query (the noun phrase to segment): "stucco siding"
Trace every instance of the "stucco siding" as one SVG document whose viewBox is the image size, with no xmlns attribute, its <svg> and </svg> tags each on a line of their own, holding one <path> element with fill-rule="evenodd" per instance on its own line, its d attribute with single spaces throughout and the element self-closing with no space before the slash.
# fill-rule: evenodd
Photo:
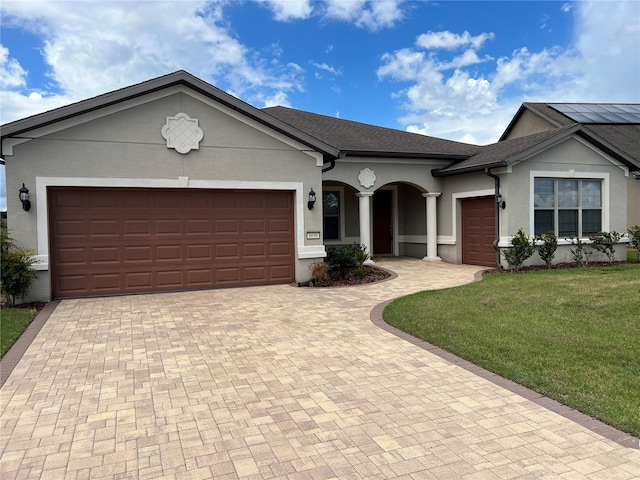
<svg viewBox="0 0 640 480">
<path fill-rule="evenodd" d="M 510 132 L 504 140 L 513 139 L 549 130 L 557 127 L 538 115 L 533 113 L 528 110 L 524 110 L 516 123 L 511 128 Z"/>
<path fill-rule="evenodd" d="M 12 155 L 6 155 L 7 191 L 16 193 L 8 196 L 8 224 L 13 237 L 19 245 L 33 250 L 45 258 L 49 251 L 43 251 L 41 238 L 47 223 L 37 217 L 47 215 L 47 211 L 39 211 L 39 206 L 46 205 L 45 198 L 38 198 L 37 184 L 91 186 L 93 179 L 100 179 L 100 186 L 157 186 L 163 182 L 182 188 L 223 188 L 227 184 L 234 188 L 258 188 L 296 190 L 296 247 L 312 247 L 310 251 L 322 252 L 322 240 L 305 240 L 304 231 L 322 231 L 322 212 L 321 203 L 312 211 L 306 208 L 307 194 L 312 187 L 317 193 L 322 190 L 321 167 L 317 163 L 318 154 L 302 152 L 310 149 L 291 140 L 282 141 L 281 135 L 241 121 L 183 92 L 167 96 L 104 116 L 89 119 L 85 124 L 77 120 L 69 128 L 56 131 L 15 146 Z M 168 147 L 160 132 L 168 117 L 182 111 L 198 121 L 205 134 L 199 148 L 183 155 Z M 16 192 L 23 183 L 30 189 L 32 211 L 23 212 Z M 300 258 L 296 267 L 296 281 L 309 280 L 308 260 Z M 39 297 L 49 289 L 48 272 L 44 271 L 32 292 Z"/>
</svg>

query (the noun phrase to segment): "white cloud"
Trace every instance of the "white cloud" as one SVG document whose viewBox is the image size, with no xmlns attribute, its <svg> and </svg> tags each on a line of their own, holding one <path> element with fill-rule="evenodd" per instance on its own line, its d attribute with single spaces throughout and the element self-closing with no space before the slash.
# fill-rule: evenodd
<svg viewBox="0 0 640 480">
<path fill-rule="evenodd" d="M 57 88 L 57 96 L 45 95 L 40 102 L 30 97 L 24 81 L 29 76 L 7 57 L 2 67 L 13 85 L 4 85 L 2 95 L 2 123 L 22 117 L 24 113 L 43 111 L 55 105 L 73 102 L 177 70 L 183 69 L 247 100 L 301 89 L 302 71 L 294 66 L 280 63 L 276 57 L 268 62 L 247 49 L 230 31 L 223 13 L 224 2 L 208 2 L 202 0 L 185 2 L 127 1 L 116 2 L 56 1 L 5 1 L 2 5 L 3 23 L 27 30 L 40 36 L 43 42 L 42 52 L 51 80 Z"/>
<path fill-rule="evenodd" d="M 461 34 L 456 34 L 448 31 L 430 32 L 419 35 L 416 41 L 416 45 L 422 48 L 429 49 L 436 49 L 455 50 L 464 47 L 471 47 L 477 51 L 488 40 L 494 39 L 494 33 L 485 33 L 475 36 L 466 31 Z"/>
<path fill-rule="evenodd" d="M 575 14 L 574 43 L 567 48 L 552 46 L 533 52 L 524 46 L 496 59 L 488 55 L 478 55 L 479 51 L 487 46 L 487 40 L 495 38 L 491 32 L 473 36 L 469 33 L 429 32 L 418 37 L 414 46 L 383 54 L 377 73 L 379 78 L 405 83 L 391 98 L 402 98 L 407 114 L 399 120 L 411 131 L 463 141 L 471 139 L 482 144 L 495 142 L 523 101 L 559 102 L 640 102 L 640 18 L 637 1 L 630 0 L 606 2 L 580 2 L 561 10 Z M 449 52 L 466 48 L 463 54 L 451 58 Z M 484 62 L 482 70 L 468 67 Z"/>
<path fill-rule="evenodd" d="M 393 27 L 405 17 L 402 8 L 403 0 L 351 0 L 347 1 L 343 0 L 326 0 L 326 5 L 325 14 L 327 18 L 352 23 L 359 27 L 373 31 Z"/>
<path fill-rule="evenodd" d="M 259 0 L 266 4 L 271 9 L 274 14 L 274 19 L 278 21 L 282 21 L 286 22 L 301 19 L 305 19 L 311 16 L 313 8 L 309 0 Z"/>
<path fill-rule="evenodd" d="M 24 87 L 26 84 L 26 72 L 17 60 L 9 57 L 9 49 L 0 44 L 0 88 L 4 89 L 7 88 L 13 88 Z"/>
<path fill-rule="evenodd" d="M 328 64 L 323 62 L 324 63 L 311 62 L 312 65 L 318 69 L 321 70 L 325 71 L 332 74 L 333 75 L 338 76 L 342 75 L 342 74 L 341 70 L 329 65 Z"/>
</svg>

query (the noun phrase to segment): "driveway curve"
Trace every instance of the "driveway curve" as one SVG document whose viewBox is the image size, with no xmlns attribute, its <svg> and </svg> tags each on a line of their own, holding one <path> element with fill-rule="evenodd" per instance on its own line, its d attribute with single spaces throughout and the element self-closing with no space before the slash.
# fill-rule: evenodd
<svg viewBox="0 0 640 480">
<path fill-rule="evenodd" d="M 394 280 L 365 286 L 329 289 L 277 286 L 61 301 L 1 389 L 0 471 L 2 479 L 23 478 L 69 479 L 134 478 L 236 479 L 241 478 L 323 479 L 462 478 L 466 479 L 545 478 L 639 478 L 640 451 L 623 446 L 387 331 L 370 322 L 370 312 L 379 302 L 417 291 L 455 286 L 473 281 L 477 267 L 394 258 L 380 263 L 399 275 Z"/>
</svg>

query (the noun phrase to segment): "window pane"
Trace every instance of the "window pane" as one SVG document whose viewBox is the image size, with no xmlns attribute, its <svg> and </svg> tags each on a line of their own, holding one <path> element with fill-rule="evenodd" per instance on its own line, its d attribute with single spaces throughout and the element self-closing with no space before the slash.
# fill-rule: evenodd
<svg viewBox="0 0 640 480">
<path fill-rule="evenodd" d="M 578 237 L 578 210 L 558 210 L 558 237 L 562 238 L 565 237 Z"/>
<path fill-rule="evenodd" d="M 340 240 L 339 233 L 339 216 L 333 216 L 331 217 L 324 217 L 324 230 L 323 232 L 325 240 Z"/>
<path fill-rule="evenodd" d="M 582 233 L 583 237 L 585 237 L 599 233 L 601 230 L 601 210 L 582 210 Z"/>
<path fill-rule="evenodd" d="M 554 180 L 552 179 L 534 178 L 534 207 L 554 207 Z"/>
<path fill-rule="evenodd" d="M 539 235 L 555 231 L 554 224 L 554 210 L 536 210 L 534 216 L 534 225 L 535 235 Z"/>
<path fill-rule="evenodd" d="M 339 215 L 339 192 L 333 192 L 327 191 L 323 193 L 323 211 L 324 215 Z"/>
<path fill-rule="evenodd" d="M 558 180 L 558 207 L 578 207 L 578 180 Z"/>
<path fill-rule="evenodd" d="M 582 180 L 582 207 L 585 208 L 601 207 L 601 181 L 586 180 Z"/>
</svg>

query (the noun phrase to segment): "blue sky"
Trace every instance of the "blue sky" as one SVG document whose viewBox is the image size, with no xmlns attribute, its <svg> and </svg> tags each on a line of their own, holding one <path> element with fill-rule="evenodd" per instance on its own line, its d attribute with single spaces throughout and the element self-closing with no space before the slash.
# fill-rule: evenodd
<svg viewBox="0 0 640 480">
<path fill-rule="evenodd" d="M 640 102 L 640 1 L 483 1 L 323 0 L 122 1 L 4 0 L 0 5 L 2 28 L 0 43 L 0 123 L 5 123 L 181 69 L 186 70 L 258 107 L 280 105 L 469 143 L 486 144 L 496 141 L 523 101 L 576 102 Z M 0 209 L 4 209 L 4 178 L 0 182 Z"/>
</svg>

